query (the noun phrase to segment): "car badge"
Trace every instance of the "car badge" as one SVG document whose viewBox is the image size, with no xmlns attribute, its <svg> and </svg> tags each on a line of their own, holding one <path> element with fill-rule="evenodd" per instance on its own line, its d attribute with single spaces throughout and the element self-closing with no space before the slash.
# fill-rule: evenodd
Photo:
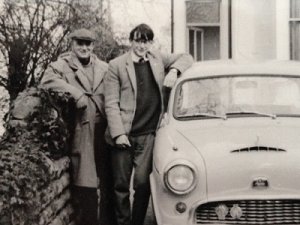
<svg viewBox="0 0 300 225">
<path fill-rule="evenodd" d="M 228 211 L 228 207 L 224 204 L 222 204 L 218 205 L 215 209 L 215 213 L 217 214 L 219 220 L 225 220 L 226 214 L 227 216 L 229 209 Z"/>
<path fill-rule="evenodd" d="M 243 213 L 242 208 L 237 205 L 239 204 L 234 204 L 232 208 L 230 210 L 230 214 L 233 219 L 240 219 L 242 217 Z"/>
<path fill-rule="evenodd" d="M 259 178 L 257 178 L 253 180 L 252 185 L 253 188 L 265 188 L 269 187 L 269 183 L 267 179 L 268 178 L 261 177 Z"/>
</svg>

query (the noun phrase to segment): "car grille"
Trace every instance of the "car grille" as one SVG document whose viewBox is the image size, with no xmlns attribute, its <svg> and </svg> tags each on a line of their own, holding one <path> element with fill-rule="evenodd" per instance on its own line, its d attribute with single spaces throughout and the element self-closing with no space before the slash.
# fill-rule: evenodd
<svg viewBox="0 0 300 225">
<path fill-rule="evenodd" d="M 196 210 L 195 218 L 197 224 L 258 224 L 263 225 L 267 224 L 271 225 L 276 224 L 300 224 L 300 200 L 242 200 L 240 201 L 235 201 L 213 202 L 204 204 L 199 206 Z M 238 205 L 242 210 L 242 216 L 238 219 L 231 217 L 230 212 L 226 215 L 225 220 L 219 220 L 214 208 L 221 204 L 227 205 L 229 212 L 233 205 Z"/>
<path fill-rule="evenodd" d="M 253 152 L 251 151 L 260 152 L 258 151 L 265 152 L 286 152 L 286 150 L 278 148 L 263 146 L 254 146 L 252 147 L 248 147 L 234 150 L 230 151 L 233 153 L 242 152 Z"/>
</svg>

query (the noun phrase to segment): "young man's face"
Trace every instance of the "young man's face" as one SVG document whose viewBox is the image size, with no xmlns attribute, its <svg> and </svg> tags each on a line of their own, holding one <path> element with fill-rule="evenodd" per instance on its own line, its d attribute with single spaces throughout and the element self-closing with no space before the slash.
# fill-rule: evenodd
<svg viewBox="0 0 300 225">
<path fill-rule="evenodd" d="M 88 59 L 90 57 L 94 47 L 94 43 L 92 41 L 86 40 L 74 39 L 72 42 L 72 50 L 78 58 L 83 59 Z"/>
<path fill-rule="evenodd" d="M 140 57 L 144 57 L 149 50 L 151 46 L 152 42 L 153 41 L 148 41 L 141 38 L 137 37 L 136 33 L 131 43 L 131 46 L 133 51 L 136 55 Z"/>
</svg>

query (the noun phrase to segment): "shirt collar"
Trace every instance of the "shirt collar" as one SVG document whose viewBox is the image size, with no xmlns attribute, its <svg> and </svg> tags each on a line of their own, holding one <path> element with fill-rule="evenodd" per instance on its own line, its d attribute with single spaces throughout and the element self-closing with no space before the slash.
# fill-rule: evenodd
<svg viewBox="0 0 300 225">
<path fill-rule="evenodd" d="M 131 57 L 133 62 L 140 62 L 138 61 L 142 58 L 145 60 L 143 61 L 148 61 L 149 59 L 147 55 L 148 55 L 147 53 L 144 57 L 140 57 L 136 55 L 132 50 L 131 52 Z"/>
</svg>

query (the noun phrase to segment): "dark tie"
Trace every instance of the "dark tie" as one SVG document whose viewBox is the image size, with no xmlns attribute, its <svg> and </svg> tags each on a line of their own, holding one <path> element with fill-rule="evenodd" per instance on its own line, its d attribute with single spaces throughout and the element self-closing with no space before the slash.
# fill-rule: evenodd
<svg viewBox="0 0 300 225">
<path fill-rule="evenodd" d="M 144 63 L 145 62 L 144 58 L 140 58 L 139 61 L 139 63 Z"/>
</svg>

